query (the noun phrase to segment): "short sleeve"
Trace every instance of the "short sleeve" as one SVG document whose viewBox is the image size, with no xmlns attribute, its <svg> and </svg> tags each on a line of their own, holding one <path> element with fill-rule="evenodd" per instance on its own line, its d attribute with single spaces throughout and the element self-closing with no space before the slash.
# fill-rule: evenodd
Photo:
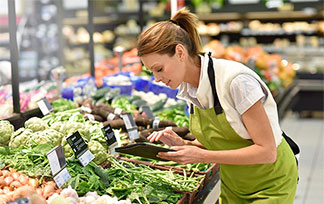
<svg viewBox="0 0 324 204">
<path fill-rule="evenodd" d="M 238 74 L 232 81 L 230 87 L 231 96 L 232 96 L 235 106 L 235 107 L 239 113 L 241 115 L 248 110 L 251 106 L 255 104 L 258 100 L 263 99 L 262 103 L 263 102 L 264 102 L 267 93 L 265 89 L 261 87 L 259 81 L 252 76 L 248 74 Z"/>
</svg>

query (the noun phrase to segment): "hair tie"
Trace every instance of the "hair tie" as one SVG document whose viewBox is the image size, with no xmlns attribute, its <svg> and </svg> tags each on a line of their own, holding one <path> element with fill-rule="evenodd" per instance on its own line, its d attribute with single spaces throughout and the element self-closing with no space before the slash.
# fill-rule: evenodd
<svg viewBox="0 0 324 204">
<path fill-rule="evenodd" d="M 169 22 L 173 22 L 172 23 L 177 25 L 180 26 L 179 23 L 171 19 L 170 18 Z"/>
</svg>

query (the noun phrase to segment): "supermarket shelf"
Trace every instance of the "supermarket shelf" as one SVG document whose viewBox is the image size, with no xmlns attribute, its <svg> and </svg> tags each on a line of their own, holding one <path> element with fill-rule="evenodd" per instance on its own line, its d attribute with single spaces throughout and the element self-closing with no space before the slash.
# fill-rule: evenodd
<svg viewBox="0 0 324 204">
<path fill-rule="evenodd" d="M 234 12 L 203 14 L 197 14 L 199 20 L 206 21 L 212 21 L 233 20 L 254 20 L 252 19 L 264 20 L 268 19 L 271 20 L 275 19 L 276 20 L 280 19 L 284 20 L 295 19 L 317 19 L 315 18 L 322 19 L 324 16 L 324 11 L 321 11 L 317 13 L 313 14 L 309 14 L 301 11 L 297 11 L 281 12 L 273 11 L 275 12 L 256 12 L 238 13 Z"/>
</svg>

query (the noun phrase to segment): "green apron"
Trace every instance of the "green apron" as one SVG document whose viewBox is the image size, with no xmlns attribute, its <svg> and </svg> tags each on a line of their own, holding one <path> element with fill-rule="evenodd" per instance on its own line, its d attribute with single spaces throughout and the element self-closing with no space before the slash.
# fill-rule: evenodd
<svg viewBox="0 0 324 204">
<path fill-rule="evenodd" d="M 269 164 L 237 165 L 220 164 L 221 191 L 219 199 L 221 204 L 229 204 L 252 203 L 259 204 L 264 203 L 293 204 L 297 185 L 298 174 L 297 173 L 297 166 L 294 155 L 285 139 L 282 139 L 281 143 L 277 148 L 277 158 L 276 162 Z M 246 147 L 254 144 L 252 140 L 243 139 L 232 129 L 223 112 L 216 115 L 214 108 L 204 110 L 194 107 L 194 111 L 190 116 L 190 130 L 192 134 L 196 136 L 197 140 L 209 150 L 231 150 Z"/>
</svg>

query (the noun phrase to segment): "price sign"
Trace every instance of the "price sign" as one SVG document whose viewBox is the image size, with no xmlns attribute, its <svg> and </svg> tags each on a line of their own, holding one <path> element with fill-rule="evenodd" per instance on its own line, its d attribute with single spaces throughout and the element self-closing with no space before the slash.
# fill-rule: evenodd
<svg viewBox="0 0 324 204">
<path fill-rule="evenodd" d="M 131 114 L 132 113 L 124 113 L 126 114 L 122 114 L 121 116 L 124 121 L 125 125 L 127 130 L 130 129 L 138 128 L 137 127 L 135 123 Z"/>
<path fill-rule="evenodd" d="M 159 117 L 155 117 L 152 125 L 153 127 L 153 129 L 155 129 L 159 128 L 160 118 Z"/>
<path fill-rule="evenodd" d="M 85 114 L 90 121 L 95 121 L 95 119 L 94 115 L 90 114 Z"/>
<path fill-rule="evenodd" d="M 124 113 L 126 114 L 122 114 L 121 117 L 123 118 L 128 134 L 130 139 L 133 140 L 139 139 L 139 137 L 136 124 L 135 123 L 131 114 L 132 113 Z"/>
<path fill-rule="evenodd" d="M 152 113 L 151 109 L 147 106 L 142 106 L 141 108 L 141 112 L 144 112 L 147 117 L 154 119 L 153 113 Z"/>
<path fill-rule="evenodd" d="M 28 198 L 19 198 L 13 201 L 9 201 L 5 203 L 7 204 L 30 204 L 30 202 Z"/>
<path fill-rule="evenodd" d="M 109 147 L 109 150 L 111 155 L 115 155 L 116 154 L 115 149 L 118 145 L 116 137 L 110 125 L 106 125 L 108 126 L 104 127 L 105 134 L 104 135 L 107 143 Z"/>
<path fill-rule="evenodd" d="M 66 139 L 68 143 L 71 147 L 75 155 L 83 166 L 85 166 L 89 163 L 94 159 L 94 155 L 88 150 L 88 146 L 84 141 L 79 132 L 77 131 Z"/>
<path fill-rule="evenodd" d="M 104 127 L 105 134 L 104 135 L 106 139 L 108 146 L 109 146 L 117 142 L 117 140 L 113 131 L 110 125 L 106 125 L 108 126 Z"/>
<path fill-rule="evenodd" d="M 91 113 L 92 112 L 91 108 L 83 106 L 81 106 L 81 111 L 83 111 L 87 113 Z"/>
<path fill-rule="evenodd" d="M 48 98 L 43 98 L 39 100 L 38 99 L 37 104 L 41 111 L 43 115 L 46 115 L 52 111 L 53 111 L 53 109 L 51 105 L 47 99 Z"/>
<path fill-rule="evenodd" d="M 119 115 L 122 113 L 122 109 L 121 108 L 117 108 L 114 110 L 114 114 Z"/>
<path fill-rule="evenodd" d="M 63 147 L 60 145 L 50 150 L 47 154 L 47 158 L 48 158 L 53 177 L 54 180 L 59 188 L 61 188 L 71 177 L 66 167 L 66 162 L 64 154 Z"/>
</svg>

